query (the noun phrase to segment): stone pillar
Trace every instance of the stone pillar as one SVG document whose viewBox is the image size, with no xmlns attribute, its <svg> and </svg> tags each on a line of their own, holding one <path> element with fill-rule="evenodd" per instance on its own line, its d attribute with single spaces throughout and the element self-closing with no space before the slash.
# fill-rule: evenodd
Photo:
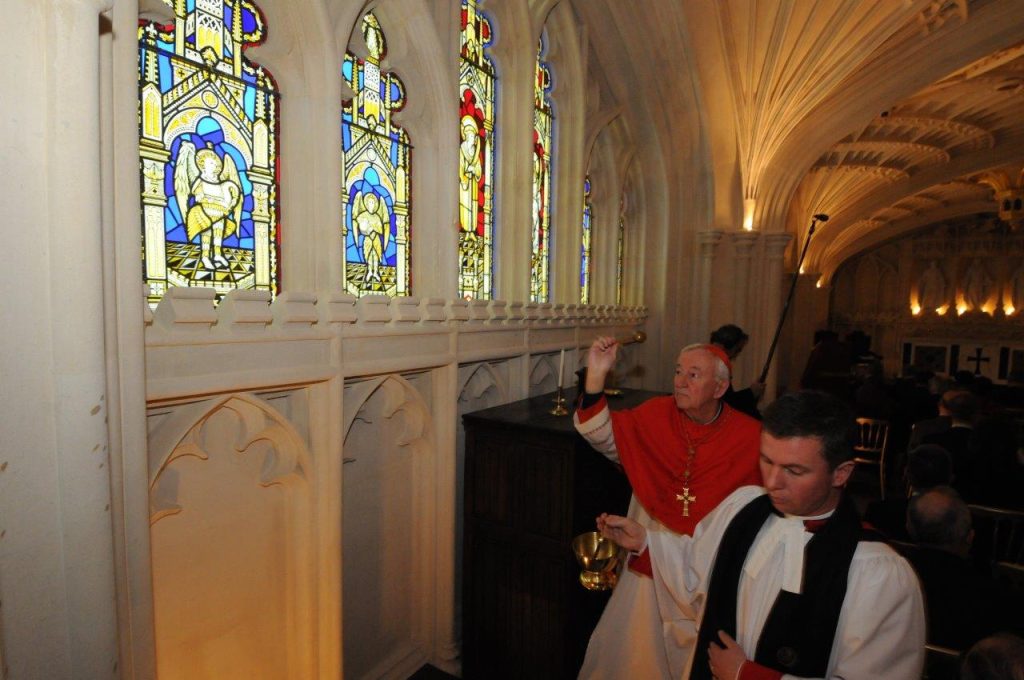
<svg viewBox="0 0 1024 680">
<path fill-rule="evenodd" d="M 696 336 L 705 341 L 710 332 L 709 324 L 711 289 L 717 247 L 723 237 L 723 232 L 719 230 L 709 230 L 696 233 L 699 250 L 697 264 L 696 281 L 697 298 L 696 302 L 697 316 L 697 331 Z"/>
<path fill-rule="evenodd" d="M 734 323 L 743 327 L 748 324 L 749 312 L 748 314 L 750 292 L 749 287 L 749 279 L 753 250 L 759 240 L 760 234 L 756 232 L 741 231 L 731 233 L 734 250 L 734 304 L 733 313 Z"/>
<path fill-rule="evenodd" d="M 760 239 L 759 232 L 740 231 L 730 233 L 733 246 L 733 260 L 731 270 L 732 285 L 731 289 L 732 315 L 730 322 L 739 325 L 749 334 L 754 334 L 751 326 L 752 316 L 750 310 L 751 301 L 750 274 L 754 249 Z M 746 385 L 757 376 L 754 372 L 760 370 L 763 356 L 748 351 L 742 353 L 733 363 L 733 380 L 736 385 Z"/>
<path fill-rule="evenodd" d="M 102 4 L 95 0 L 52 0 L 40 8 L 40 0 L 12 0 L 4 5 L 5 21 L 20 28 L 0 45 L 0 59 L 9 66 L 0 77 L 0 91 L 9 94 L 0 131 L 12 143 L 0 146 L 0 161 L 19 178 L 0 189 L 0 210 L 5 216 L 5 266 L 0 282 L 5 301 L 2 318 L 7 346 L 3 361 L 2 429 L 5 440 L 0 460 L 0 620 L 5 678 L 116 678 L 118 655 L 110 501 L 101 233 L 99 19 Z"/>
<path fill-rule="evenodd" d="M 767 352 L 776 330 L 785 296 L 788 292 L 788 284 L 784 279 L 783 260 L 786 248 L 792 238 L 790 233 L 773 233 L 764 235 L 764 253 L 765 263 L 763 280 L 761 286 L 761 306 L 763 313 L 761 328 L 761 345 Z M 766 404 L 770 402 L 777 393 L 777 362 L 779 349 L 776 347 L 776 353 L 766 379 Z"/>
</svg>

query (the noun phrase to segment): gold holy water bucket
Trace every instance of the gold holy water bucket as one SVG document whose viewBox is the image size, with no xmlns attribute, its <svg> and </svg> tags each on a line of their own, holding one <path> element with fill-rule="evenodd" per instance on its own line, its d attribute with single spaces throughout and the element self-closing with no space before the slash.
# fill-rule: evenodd
<svg viewBox="0 0 1024 680">
<path fill-rule="evenodd" d="M 627 551 L 611 540 L 603 537 L 596 530 L 578 535 L 573 539 L 572 548 L 581 569 L 579 580 L 584 587 L 591 590 L 601 591 L 613 588 L 617 582 L 618 574 L 617 568 L 627 555 Z"/>
</svg>

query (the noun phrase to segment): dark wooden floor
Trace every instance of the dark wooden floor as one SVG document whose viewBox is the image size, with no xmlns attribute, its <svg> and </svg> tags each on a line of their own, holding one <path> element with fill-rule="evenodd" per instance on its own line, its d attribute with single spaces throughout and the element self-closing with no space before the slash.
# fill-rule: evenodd
<svg viewBox="0 0 1024 680">
<path fill-rule="evenodd" d="M 457 680 L 456 676 L 453 676 L 429 664 L 420 668 L 416 673 L 411 676 L 409 680 Z"/>
</svg>

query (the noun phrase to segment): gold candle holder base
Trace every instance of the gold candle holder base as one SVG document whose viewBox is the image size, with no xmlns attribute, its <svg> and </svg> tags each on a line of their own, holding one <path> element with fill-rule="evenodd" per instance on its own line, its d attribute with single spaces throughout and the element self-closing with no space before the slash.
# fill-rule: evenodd
<svg viewBox="0 0 1024 680">
<path fill-rule="evenodd" d="M 556 396 L 553 400 L 555 406 L 549 410 L 550 415 L 561 416 L 568 415 L 569 411 L 566 407 L 566 400 L 562 394 L 563 387 L 559 386 Z"/>
</svg>

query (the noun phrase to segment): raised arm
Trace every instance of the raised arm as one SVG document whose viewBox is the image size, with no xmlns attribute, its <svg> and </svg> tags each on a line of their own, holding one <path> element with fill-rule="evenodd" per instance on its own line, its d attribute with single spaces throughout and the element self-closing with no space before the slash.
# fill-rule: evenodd
<svg viewBox="0 0 1024 680">
<path fill-rule="evenodd" d="M 603 391 L 608 373 L 612 371 L 617 355 L 618 343 L 613 337 L 603 336 L 595 339 L 588 352 L 587 359 L 587 368 L 585 384 L 585 392 L 592 394 L 597 394 Z"/>
<path fill-rule="evenodd" d="M 574 413 L 573 418 L 575 427 L 594 449 L 603 454 L 615 463 L 620 462 L 610 415 L 603 393 L 606 377 L 614 365 L 618 344 L 613 337 L 598 337 L 592 344 L 588 354 L 588 362 L 584 389 L 591 397 L 582 401 L 583 406 Z"/>
</svg>

